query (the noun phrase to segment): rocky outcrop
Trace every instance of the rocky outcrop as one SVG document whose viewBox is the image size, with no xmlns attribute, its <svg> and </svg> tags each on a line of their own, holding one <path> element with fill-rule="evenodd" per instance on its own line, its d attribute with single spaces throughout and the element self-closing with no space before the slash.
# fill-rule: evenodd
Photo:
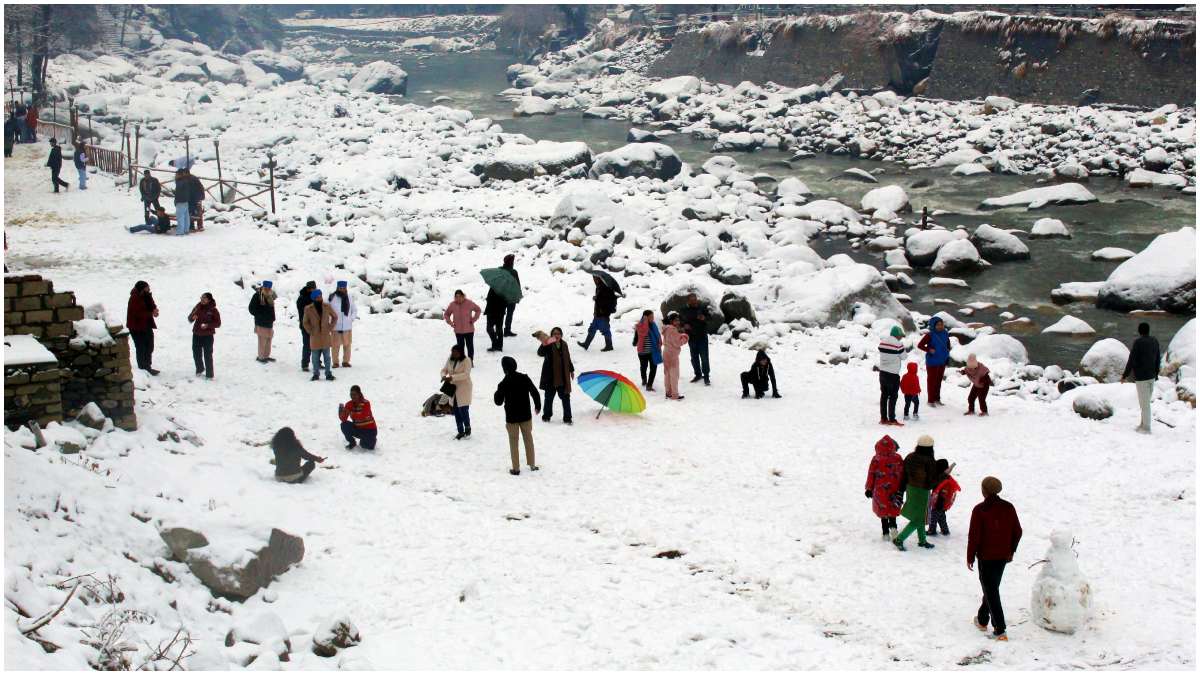
<svg viewBox="0 0 1200 675">
<path fill-rule="evenodd" d="M 227 533 L 228 541 L 217 539 L 213 542 L 202 532 L 181 525 L 160 528 L 159 535 L 171 550 L 173 558 L 187 564 L 192 573 L 215 595 L 243 601 L 269 585 L 274 578 L 302 560 L 305 552 L 303 539 L 275 528 L 265 537 L 248 536 L 240 532 Z"/>
</svg>

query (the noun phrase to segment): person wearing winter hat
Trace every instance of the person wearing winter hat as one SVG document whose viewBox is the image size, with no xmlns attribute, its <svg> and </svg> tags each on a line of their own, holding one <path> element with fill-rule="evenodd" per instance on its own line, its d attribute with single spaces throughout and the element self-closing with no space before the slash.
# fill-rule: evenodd
<svg viewBox="0 0 1200 675">
<path fill-rule="evenodd" d="M 199 302 L 188 315 L 188 320 L 193 323 L 193 335 L 192 348 L 195 367 L 197 376 L 204 374 L 208 380 L 214 379 L 213 350 L 216 329 L 221 326 L 221 318 L 212 293 L 206 292 L 201 295 Z"/>
<path fill-rule="evenodd" d="M 337 317 L 332 343 L 332 359 L 334 368 L 343 367 L 350 367 L 353 322 L 357 319 L 357 307 L 353 300 L 348 293 L 348 282 L 344 280 L 339 280 L 334 293 L 328 300 Z"/>
<path fill-rule="evenodd" d="M 309 280 L 299 292 L 296 302 L 297 316 L 301 333 L 301 344 L 302 348 L 301 361 L 301 369 L 306 373 L 309 369 L 311 354 L 309 343 L 309 336 L 303 325 L 303 321 L 305 310 L 312 302 L 311 295 L 312 291 L 316 289 L 316 281 Z"/>
<path fill-rule="evenodd" d="M 904 419 L 909 419 L 910 405 L 912 410 L 912 420 L 919 420 L 919 395 L 921 391 L 920 383 L 918 373 L 918 364 L 910 361 L 907 365 L 907 371 L 900 381 L 900 390 L 905 399 L 903 415 Z"/>
<path fill-rule="evenodd" d="M 900 384 L 900 372 L 907 349 L 903 342 L 903 329 L 898 325 L 894 325 L 886 336 L 882 338 L 878 346 L 879 361 L 876 367 L 879 373 L 881 425 L 903 426 L 896 418 L 895 412 Z"/>
<path fill-rule="evenodd" d="M 980 416 L 988 416 L 986 398 L 992 382 L 989 369 L 979 361 L 974 353 L 968 355 L 966 367 L 960 370 L 961 374 L 966 375 L 970 381 L 971 387 L 967 401 L 968 409 L 963 415 L 974 415 L 974 405 L 977 400 L 980 408 Z"/>
<path fill-rule="evenodd" d="M 273 336 L 273 324 L 276 317 L 274 305 L 276 294 L 273 290 L 273 281 L 265 280 L 256 289 L 249 302 L 248 311 L 253 316 L 257 341 L 257 361 L 261 363 L 272 362 L 276 360 L 270 356 Z"/>
<path fill-rule="evenodd" d="M 931 408 L 941 406 L 940 391 L 946 365 L 949 359 L 950 345 L 950 338 L 942 318 L 934 315 L 928 322 L 929 330 L 918 342 L 917 349 L 926 353 L 925 361 L 927 377 L 927 401 Z"/>
<path fill-rule="evenodd" d="M 1002 489 L 1000 480 L 989 475 L 980 483 L 984 500 L 975 506 L 972 512 L 967 545 L 967 568 L 973 571 L 975 560 L 979 561 L 979 579 L 983 594 L 982 601 L 973 623 L 981 631 L 986 631 L 989 621 L 993 629 L 993 638 L 999 641 L 1007 641 L 1006 626 L 999 590 L 1005 566 L 1012 560 L 1023 533 L 1014 506 L 998 496 Z"/>
<path fill-rule="evenodd" d="M 749 371 L 744 372 L 740 375 L 742 387 L 742 398 L 749 398 L 749 387 L 753 385 L 756 399 L 762 399 L 768 389 L 768 383 L 773 393 L 773 398 L 782 398 L 778 392 L 775 373 L 772 362 L 765 350 L 759 350 Z"/>
<path fill-rule="evenodd" d="M 504 377 L 499 384 L 494 395 L 495 405 L 504 407 L 512 468 L 509 474 L 520 475 L 518 433 L 524 442 L 527 463 L 531 471 L 540 470 L 535 461 L 535 452 L 532 434 L 533 422 L 533 414 L 541 414 L 541 401 L 532 381 L 526 374 L 517 371 L 517 362 L 511 356 L 504 356 L 501 361 Z M 530 403 L 531 399 L 533 404 L 532 413 Z"/>
<path fill-rule="evenodd" d="M 937 486 L 932 490 L 929 510 L 927 535 L 937 536 L 939 526 L 943 537 L 950 534 L 946 518 L 946 513 L 952 506 L 960 487 L 951 474 L 953 468 L 946 459 L 938 459 L 935 466 L 938 477 Z"/>
<path fill-rule="evenodd" d="M 322 358 L 324 365 L 326 380 L 331 381 L 335 379 L 331 371 L 331 347 L 334 333 L 334 329 L 337 324 L 337 316 L 332 307 L 322 299 L 322 293 L 319 289 L 315 289 L 310 293 L 311 303 L 304 309 L 303 322 L 304 330 L 308 333 L 311 356 L 312 374 L 311 380 L 315 381 L 319 379 Z"/>
<path fill-rule="evenodd" d="M 875 453 L 870 462 L 865 488 L 865 496 L 872 500 L 872 511 L 881 520 L 882 538 L 886 540 L 897 537 L 897 528 L 896 517 L 900 515 L 903 496 L 902 482 L 903 474 L 903 461 L 897 451 L 899 447 L 898 443 L 889 436 L 885 435 L 875 444 Z"/>
<path fill-rule="evenodd" d="M 915 531 L 918 536 L 918 546 L 925 548 L 934 548 L 933 544 L 926 541 L 925 525 L 930 492 L 938 480 L 932 437 L 926 434 L 918 439 L 916 448 L 905 457 L 902 483 L 905 494 L 905 502 L 900 514 L 910 522 L 891 541 L 901 551 L 905 550 L 904 541 Z"/>
</svg>

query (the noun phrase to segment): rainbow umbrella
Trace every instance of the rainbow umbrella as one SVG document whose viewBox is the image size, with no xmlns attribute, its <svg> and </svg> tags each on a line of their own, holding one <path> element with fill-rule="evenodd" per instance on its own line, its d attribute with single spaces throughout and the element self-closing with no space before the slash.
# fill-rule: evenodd
<svg viewBox="0 0 1200 675">
<path fill-rule="evenodd" d="M 644 397 L 636 385 L 627 378 L 615 372 L 604 370 L 582 372 L 577 379 L 580 388 L 588 395 L 602 405 L 615 412 L 628 413 L 639 413 L 645 410 L 646 404 Z M 596 414 L 598 418 L 603 409 Z"/>
</svg>

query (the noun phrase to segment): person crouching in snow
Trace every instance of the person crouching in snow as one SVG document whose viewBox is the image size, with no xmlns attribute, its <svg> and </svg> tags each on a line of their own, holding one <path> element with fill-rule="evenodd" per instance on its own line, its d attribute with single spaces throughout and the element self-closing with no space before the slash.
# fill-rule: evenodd
<svg viewBox="0 0 1200 675">
<path fill-rule="evenodd" d="M 765 350 L 759 350 L 749 371 L 741 373 L 742 398 L 749 398 L 749 388 L 752 384 L 755 391 L 755 399 L 762 399 L 770 384 L 773 398 L 782 398 L 778 392 L 775 374 L 772 363 Z"/>
<path fill-rule="evenodd" d="M 923 434 L 918 440 L 916 448 L 904 458 L 904 472 L 902 483 L 905 494 L 905 500 L 901 513 L 909 522 L 892 541 L 899 550 L 905 550 L 904 541 L 915 531 L 918 536 L 918 545 L 923 548 L 933 548 L 934 545 L 926 541 L 925 524 L 931 488 L 936 486 L 937 476 L 932 437 Z"/>
<path fill-rule="evenodd" d="M 313 455 L 307 452 L 300 443 L 293 430 L 289 427 L 283 427 L 273 437 L 270 444 L 274 453 L 275 463 L 275 477 L 277 481 L 289 483 L 303 483 L 315 468 L 315 463 L 323 463 L 326 458 Z M 301 460 L 307 460 L 302 467 Z"/>
<path fill-rule="evenodd" d="M 347 443 L 347 449 L 354 449 L 357 444 L 356 439 L 361 440 L 361 446 L 367 450 L 375 450 L 378 430 L 373 416 L 370 402 L 364 397 L 358 385 L 353 385 L 350 389 L 350 401 L 344 404 L 339 404 L 338 412 L 341 423 L 340 427 Z"/>
<path fill-rule="evenodd" d="M 939 480 L 931 495 L 927 535 L 937 536 L 939 526 L 943 537 L 950 534 L 946 519 L 946 513 L 952 506 L 956 496 L 961 488 L 951 475 L 952 468 L 946 459 L 938 459 L 935 466 L 939 476 Z"/>
<path fill-rule="evenodd" d="M 866 497 L 872 499 L 872 510 L 881 522 L 883 540 L 895 538 L 897 534 L 896 516 L 900 515 L 903 496 L 902 486 L 903 470 L 903 461 L 897 451 L 899 447 L 897 442 L 889 436 L 885 435 L 875 444 L 875 453 L 870 462 L 865 489 Z"/>
<path fill-rule="evenodd" d="M 679 358 L 682 346 L 688 343 L 689 337 L 682 329 L 682 321 L 678 313 L 671 313 L 667 318 L 667 325 L 663 334 L 663 360 L 664 376 L 666 399 L 681 400 L 685 397 L 679 394 Z"/>
<path fill-rule="evenodd" d="M 903 343 L 903 329 L 897 325 L 892 327 L 888 335 L 881 339 L 878 347 L 879 357 L 877 368 L 879 372 L 881 425 L 904 426 L 896 420 L 895 412 L 900 384 L 900 372 L 907 349 Z"/>
<path fill-rule="evenodd" d="M 989 369 L 983 364 L 978 361 L 975 354 L 969 354 L 966 367 L 960 370 L 961 374 L 966 375 L 972 386 L 967 398 L 968 409 L 963 415 L 974 415 L 974 405 L 977 400 L 980 408 L 980 416 L 988 416 L 986 398 L 992 382 Z"/>
<path fill-rule="evenodd" d="M 919 420 L 919 396 L 921 389 L 918 373 L 918 364 L 914 362 L 907 363 L 907 371 L 900 381 L 900 391 L 905 397 L 903 416 L 905 420 L 909 419 L 910 405 L 912 410 L 912 420 Z"/>
</svg>

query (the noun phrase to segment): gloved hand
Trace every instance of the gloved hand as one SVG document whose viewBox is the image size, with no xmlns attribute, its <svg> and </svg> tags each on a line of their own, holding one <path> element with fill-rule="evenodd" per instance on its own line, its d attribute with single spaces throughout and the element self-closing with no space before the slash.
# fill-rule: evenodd
<svg viewBox="0 0 1200 675">
<path fill-rule="evenodd" d="M 868 499 L 873 497 L 873 491 L 868 489 L 869 490 L 865 490 L 865 495 Z"/>
<path fill-rule="evenodd" d="M 891 500 L 894 506 L 898 507 L 902 506 L 903 502 L 903 496 L 899 491 L 893 495 Z"/>
</svg>

